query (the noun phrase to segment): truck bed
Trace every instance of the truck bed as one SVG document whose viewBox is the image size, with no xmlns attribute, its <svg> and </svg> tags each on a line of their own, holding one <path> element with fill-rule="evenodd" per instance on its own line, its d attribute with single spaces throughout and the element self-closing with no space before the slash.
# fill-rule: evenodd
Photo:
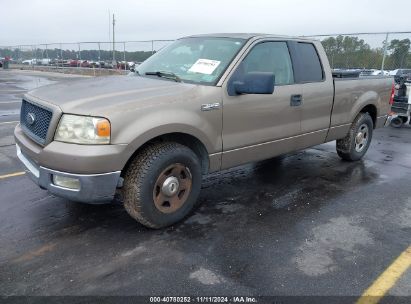
<svg viewBox="0 0 411 304">
<path fill-rule="evenodd" d="M 389 104 L 391 88 L 393 83 L 392 77 L 387 77 L 377 76 L 375 77 L 343 78 L 334 78 L 334 98 L 331 118 L 330 121 L 330 127 L 349 126 L 352 122 L 356 115 L 365 105 L 370 104 L 375 106 L 375 116 L 376 118 L 387 115 L 390 110 L 390 104 Z"/>
</svg>

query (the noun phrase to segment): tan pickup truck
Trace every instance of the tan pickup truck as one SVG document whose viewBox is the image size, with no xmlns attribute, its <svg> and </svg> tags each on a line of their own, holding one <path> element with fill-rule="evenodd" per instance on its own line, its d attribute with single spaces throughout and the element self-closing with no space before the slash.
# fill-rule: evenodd
<svg viewBox="0 0 411 304">
<path fill-rule="evenodd" d="M 369 147 L 374 129 L 386 125 L 392 97 L 392 78 L 361 78 L 341 73 L 332 73 L 326 55 L 320 42 L 305 39 L 256 34 L 215 34 L 186 37 L 178 40 L 149 58 L 137 68 L 134 75 L 95 78 L 46 86 L 27 93 L 24 97 L 21 109 L 21 120 L 15 131 L 18 156 L 25 166 L 30 176 L 40 187 L 69 200 L 90 203 L 110 202 L 119 193 L 128 213 L 142 224 L 154 228 L 166 227 L 184 218 L 195 205 L 201 188 L 202 175 L 242 164 L 261 160 L 327 142 L 337 140 L 337 154 L 346 160 L 355 161 L 363 157 Z"/>
</svg>

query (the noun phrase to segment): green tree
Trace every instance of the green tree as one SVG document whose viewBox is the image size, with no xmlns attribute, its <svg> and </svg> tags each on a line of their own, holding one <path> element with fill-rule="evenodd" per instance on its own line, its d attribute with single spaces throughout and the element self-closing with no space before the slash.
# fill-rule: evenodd
<svg viewBox="0 0 411 304">
<path fill-rule="evenodd" d="M 392 52 L 390 56 L 390 62 L 393 66 L 395 68 L 400 68 L 407 67 L 407 58 L 409 54 L 411 44 L 410 39 L 402 39 L 404 40 L 393 39 L 390 43 L 388 47 L 388 50 L 392 51 Z"/>
<path fill-rule="evenodd" d="M 327 54 L 331 65 L 334 68 L 369 68 L 374 67 L 375 64 L 368 59 L 376 56 L 376 50 L 372 50 L 368 44 L 364 40 L 354 36 L 344 36 L 340 35 L 335 38 L 331 37 L 327 38 L 322 41 L 322 43 Z"/>
</svg>

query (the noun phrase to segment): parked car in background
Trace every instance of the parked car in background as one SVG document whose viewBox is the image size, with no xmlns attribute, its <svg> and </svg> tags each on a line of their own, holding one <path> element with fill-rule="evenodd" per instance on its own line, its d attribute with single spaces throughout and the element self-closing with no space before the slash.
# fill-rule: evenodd
<svg viewBox="0 0 411 304">
<path fill-rule="evenodd" d="M 81 63 L 79 60 L 75 59 L 72 59 L 68 61 L 69 66 L 72 67 L 79 67 Z"/>
<path fill-rule="evenodd" d="M 389 72 L 384 70 L 383 71 L 379 70 L 374 70 L 371 74 L 372 76 L 376 76 L 381 75 L 388 76 L 389 74 Z"/>
<path fill-rule="evenodd" d="M 89 61 L 89 67 L 92 68 L 99 68 L 100 66 L 100 62 L 96 61 Z"/>
<path fill-rule="evenodd" d="M 362 71 L 361 69 L 360 76 L 369 76 L 374 75 L 372 74 L 376 71 L 373 69 L 363 69 Z"/>
<path fill-rule="evenodd" d="M 135 64 L 136 63 L 132 62 L 121 61 L 117 63 L 117 68 L 119 69 L 126 70 L 124 69 L 129 70 L 130 70 L 132 66 L 133 68 Z"/>
<path fill-rule="evenodd" d="M 107 68 L 107 63 L 104 61 L 100 61 L 99 64 L 100 67 L 103 68 Z"/>
<path fill-rule="evenodd" d="M 50 65 L 51 61 L 51 59 L 49 58 L 42 58 L 44 59 L 37 60 L 37 64 L 42 65 Z"/>
<path fill-rule="evenodd" d="M 385 69 L 382 73 L 381 70 L 375 69 L 344 69 L 341 68 L 337 69 L 333 69 L 333 71 L 342 71 L 348 73 L 354 73 L 360 74 L 358 75 L 362 77 L 365 76 L 375 76 L 382 75 L 387 76 L 389 75 L 389 71 L 385 71 Z"/>
<path fill-rule="evenodd" d="M 85 60 L 81 61 L 80 62 L 80 67 L 86 68 L 90 67 L 90 65 L 89 61 Z"/>
<path fill-rule="evenodd" d="M 392 71 L 391 72 L 390 70 L 389 75 L 394 76 L 400 76 L 406 74 L 411 74 L 411 69 L 397 69 Z"/>
<path fill-rule="evenodd" d="M 113 69 L 114 67 L 113 63 L 110 61 L 111 62 L 105 61 L 103 66 L 102 67 L 109 69 Z"/>
<path fill-rule="evenodd" d="M 36 65 L 37 63 L 37 59 L 27 59 L 29 60 L 24 60 L 23 59 L 22 64 L 27 65 Z"/>
</svg>

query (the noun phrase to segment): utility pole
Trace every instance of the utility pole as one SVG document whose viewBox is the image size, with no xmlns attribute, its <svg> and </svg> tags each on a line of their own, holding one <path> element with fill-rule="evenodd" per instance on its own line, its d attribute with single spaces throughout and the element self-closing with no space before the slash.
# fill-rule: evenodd
<svg viewBox="0 0 411 304">
<path fill-rule="evenodd" d="M 113 27 L 112 31 L 113 39 L 113 64 L 115 64 L 115 60 L 116 62 L 115 57 L 115 17 L 113 13 L 113 18 L 112 23 Z"/>
<path fill-rule="evenodd" d="M 109 43 L 109 49 L 111 46 L 111 14 L 109 9 L 108 12 L 108 17 L 109 17 L 108 19 L 109 23 L 108 21 L 109 29 L 108 33 L 109 41 L 108 39 Z"/>
<path fill-rule="evenodd" d="M 381 67 L 381 75 L 384 75 L 384 66 L 387 53 L 388 40 L 389 34 L 388 32 L 386 35 L 386 37 L 384 43 L 383 53 L 383 57 Z"/>
<path fill-rule="evenodd" d="M 111 22 L 112 24 L 111 19 L 111 13 L 109 9 L 108 11 L 108 22 L 109 20 L 108 24 L 109 32 L 108 30 L 109 36 L 108 43 L 109 55 L 112 52 L 111 47 L 111 25 L 112 27 Z"/>
</svg>

